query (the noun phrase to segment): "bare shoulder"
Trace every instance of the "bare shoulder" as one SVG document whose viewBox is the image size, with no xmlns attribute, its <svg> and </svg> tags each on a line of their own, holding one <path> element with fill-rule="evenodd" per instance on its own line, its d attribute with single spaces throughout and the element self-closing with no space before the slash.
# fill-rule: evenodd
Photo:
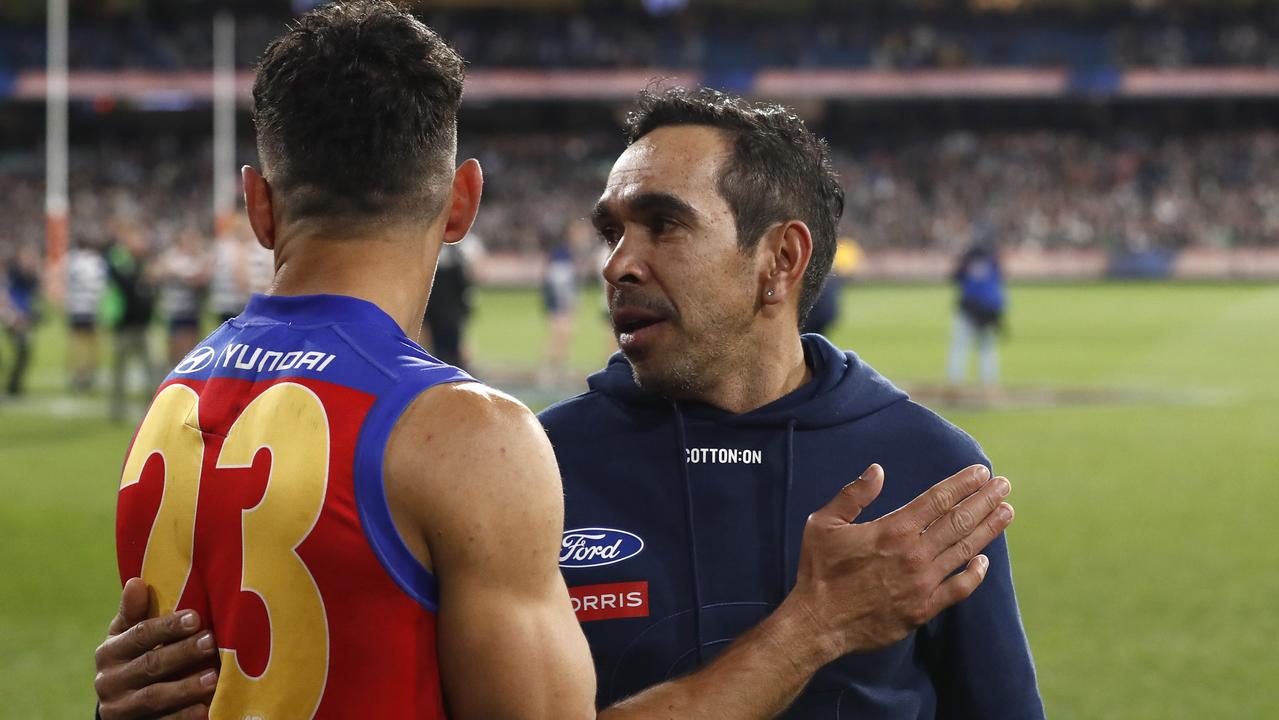
<svg viewBox="0 0 1279 720">
<path fill-rule="evenodd" d="M 526 406 L 507 394 L 478 383 L 459 383 L 434 387 L 421 394 L 404 413 L 391 436 L 385 464 L 387 490 L 430 537 L 451 530 L 469 537 L 491 524 L 526 523 L 525 527 L 562 523 L 562 489 L 553 451 L 536 417 Z"/>
<path fill-rule="evenodd" d="M 492 473 L 475 472 L 488 466 L 507 467 L 513 462 L 529 461 L 550 450 L 545 434 L 533 413 L 518 400 L 500 391 L 478 383 L 457 383 L 434 387 L 422 393 L 406 410 L 392 434 L 388 451 L 387 468 L 391 476 L 420 482 L 440 473 L 449 474 L 465 468 L 467 478 L 475 478 Z"/>
</svg>

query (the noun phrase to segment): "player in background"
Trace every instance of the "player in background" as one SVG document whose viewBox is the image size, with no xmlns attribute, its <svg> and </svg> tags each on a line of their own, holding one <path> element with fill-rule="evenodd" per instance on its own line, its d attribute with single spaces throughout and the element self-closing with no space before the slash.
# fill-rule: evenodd
<svg viewBox="0 0 1279 720">
<path fill-rule="evenodd" d="M 989 224 L 984 222 L 974 225 L 972 242 L 959 259 L 951 278 L 959 290 L 947 363 L 947 379 L 951 390 L 958 389 L 966 380 L 970 352 L 975 344 L 978 357 L 978 374 L 982 388 L 987 393 L 993 392 L 999 384 L 998 334 L 1003 329 L 1006 303 L 1006 290 L 994 230 Z"/>
<path fill-rule="evenodd" d="M 127 412 L 128 371 L 131 364 L 140 365 L 147 389 L 153 387 L 157 374 L 148 341 L 148 333 L 155 306 L 155 289 L 148 279 L 147 268 L 152 260 L 151 250 L 146 236 L 133 220 L 118 219 L 111 224 L 115 241 L 105 252 L 105 261 L 115 300 L 111 321 L 113 333 L 111 376 L 112 380 L 109 411 L 110 417 L 114 422 L 124 422 Z"/>
<path fill-rule="evenodd" d="M 851 280 L 862 258 L 861 248 L 853 238 L 845 236 L 838 238 L 831 270 L 812 308 L 802 322 L 802 332 L 829 335 L 838 322 L 840 315 L 840 301 L 844 288 Z"/>
<path fill-rule="evenodd" d="M 68 255 L 65 310 L 68 324 L 68 346 L 67 365 L 70 389 L 74 392 L 88 392 L 96 383 L 100 356 L 98 330 L 98 315 L 106 289 L 107 275 L 105 263 L 99 250 L 91 245 L 86 238 L 77 237 Z"/>
<path fill-rule="evenodd" d="M 265 51 L 254 89 L 262 173 L 243 171 L 248 213 L 257 237 L 276 254 L 276 285 L 184 359 L 159 391 L 125 461 L 116 538 L 123 579 L 140 573 L 156 594 L 149 609 L 142 582 L 127 582 L 120 615 L 97 656 L 102 718 L 155 716 L 212 694 L 212 717 L 438 717 L 473 718 L 571 718 L 596 716 L 591 661 L 557 565 L 563 523 L 562 488 L 547 438 L 528 409 L 428 356 L 406 336 L 421 319 L 441 243 L 462 240 L 478 208 L 482 177 L 474 160 L 454 169 L 456 114 L 461 95 L 462 61 L 433 32 L 389 3 L 370 0 L 326 6 L 301 18 Z M 600 717 L 767 717 L 784 707 L 817 669 L 840 654 L 882 647 L 972 592 L 984 576 L 985 563 L 962 549 L 981 547 L 999 531 L 996 484 L 978 467 L 960 472 L 882 522 L 850 525 L 883 485 L 882 471 L 874 467 L 809 519 L 799 580 L 784 605 L 706 668 L 623 701 Z M 957 533 L 950 512 L 987 519 L 979 529 Z M 200 616 L 216 634 L 200 632 Z"/>
<path fill-rule="evenodd" d="M 559 385 L 567 381 L 570 374 L 570 360 L 578 296 L 577 264 L 574 254 L 575 248 L 571 238 L 566 231 L 555 236 L 546 248 L 541 291 L 544 310 L 547 317 L 548 329 L 542 369 L 540 373 L 539 384 L 548 387 Z"/>
<path fill-rule="evenodd" d="M 31 336 L 39 317 L 37 308 L 41 283 L 41 254 L 34 244 L 26 243 L 19 246 L 5 268 L 4 288 L 7 292 L 8 310 L 3 319 L 5 329 L 14 350 L 14 362 L 10 367 L 5 383 L 5 390 L 9 396 L 16 397 L 24 394 L 26 374 L 29 368 L 32 351 Z"/>
<path fill-rule="evenodd" d="M 212 267 L 209 279 L 209 307 L 220 323 L 240 314 L 253 292 L 265 292 L 270 286 L 274 271 L 272 254 L 259 246 L 244 215 L 237 215 L 229 230 L 219 235 L 214 241 Z"/>
<path fill-rule="evenodd" d="M 158 285 L 160 306 L 168 326 L 169 345 L 168 364 L 175 365 L 195 347 L 199 339 L 201 301 L 210 277 L 210 259 L 203 249 L 200 235 L 193 228 L 185 227 L 178 232 L 176 241 L 162 251 L 150 268 L 152 282 Z"/>
<path fill-rule="evenodd" d="M 441 361 L 459 368 L 467 367 L 465 332 L 473 308 L 472 303 L 471 252 L 482 252 L 482 240 L 471 233 L 463 244 L 445 245 L 441 252 L 422 326 L 422 345 Z"/>
</svg>

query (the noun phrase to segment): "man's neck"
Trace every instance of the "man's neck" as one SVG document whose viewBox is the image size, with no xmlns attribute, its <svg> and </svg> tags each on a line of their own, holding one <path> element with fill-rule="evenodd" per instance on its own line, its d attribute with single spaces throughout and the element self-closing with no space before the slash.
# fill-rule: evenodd
<svg viewBox="0 0 1279 720">
<path fill-rule="evenodd" d="M 291 296 L 314 294 L 328 294 L 350 296 L 371 302 L 389 315 L 409 338 L 418 338 L 433 276 L 435 257 L 422 248 L 421 244 L 393 236 L 345 239 L 314 234 L 304 237 L 288 238 L 277 246 L 275 278 L 270 293 L 274 295 Z"/>
<path fill-rule="evenodd" d="M 750 341 L 749 351 L 735 354 L 722 380 L 702 394 L 697 400 L 735 414 L 744 414 L 769 404 L 787 395 L 811 380 L 812 372 L 805 359 L 803 346 L 798 333 L 791 330 L 780 338 Z"/>
</svg>

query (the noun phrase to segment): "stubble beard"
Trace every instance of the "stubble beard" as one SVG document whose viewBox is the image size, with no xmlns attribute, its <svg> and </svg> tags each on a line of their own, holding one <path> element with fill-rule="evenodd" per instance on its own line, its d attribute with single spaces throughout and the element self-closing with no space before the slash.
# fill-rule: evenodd
<svg viewBox="0 0 1279 720">
<path fill-rule="evenodd" d="M 668 348 L 661 359 L 657 357 L 637 358 L 627 357 L 631 364 L 633 380 L 648 393 L 672 400 L 705 400 L 715 385 L 720 374 L 731 371 L 736 353 L 744 350 L 736 347 L 734 341 L 746 337 L 751 321 L 727 312 L 705 324 L 711 331 L 689 333 L 678 347 Z"/>
<path fill-rule="evenodd" d="M 696 397 L 699 384 L 697 380 L 699 374 L 689 361 L 688 355 L 680 355 L 671 363 L 657 363 L 651 360 L 647 364 L 631 361 L 632 376 L 635 382 L 648 393 L 673 400 L 682 400 Z M 653 368 L 646 367 L 644 371 L 640 370 L 641 365 L 658 365 Z"/>
</svg>

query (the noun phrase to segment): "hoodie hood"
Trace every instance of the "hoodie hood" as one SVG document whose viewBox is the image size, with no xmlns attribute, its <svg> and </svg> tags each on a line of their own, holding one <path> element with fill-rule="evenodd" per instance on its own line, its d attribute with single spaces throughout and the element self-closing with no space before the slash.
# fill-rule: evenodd
<svg viewBox="0 0 1279 720">
<path fill-rule="evenodd" d="M 809 382 L 785 396 L 752 411 L 739 415 L 701 403 L 680 401 L 679 408 L 685 416 L 710 420 L 721 424 L 742 427 L 778 427 L 794 422 L 794 428 L 803 430 L 825 428 L 857 420 L 907 398 L 907 394 L 898 388 L 850 351 L 842 351 L 821 335 L 809 334 L 801 336 L 806 361 L 814 376 Z M 591 375 L 587 382 L 591 390 L 615 398 L 630 406 L 648 406 L 669 413 L 671 400 L 647 392 L 635 382 L 630 364 L 620 352 L 613 355 L 604 369 Z"/>
</svg>

